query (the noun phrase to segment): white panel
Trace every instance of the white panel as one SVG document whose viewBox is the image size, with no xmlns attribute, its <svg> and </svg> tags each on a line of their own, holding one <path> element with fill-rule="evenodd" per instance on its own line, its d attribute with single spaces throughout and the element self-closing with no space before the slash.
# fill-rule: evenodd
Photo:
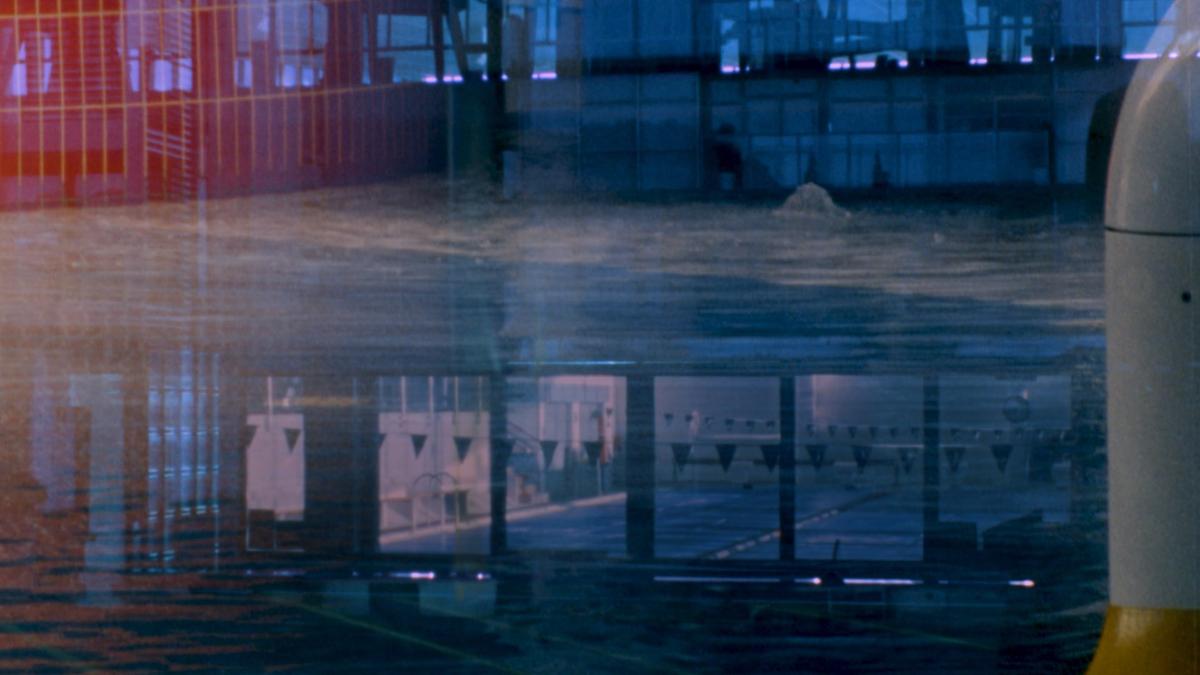
<svg viewBox="0 0 1200 675">
<path fill-rule="evenodd" d="M 1197 308 L 1200 301 L 1200 238 L 1187 238 L 1110 233 L 1106 236 L 1108 437 L 1109 445 L 1109 512 L 1111 604 L 1131 607 L 1200 609 L 1200 575 L 1196 571 L 1200 557 L 1200 479 L 1200 417 L 1197 413 L 1200 390 Z M 1185 290 L 1197 296 L 1184 303 Z"/>
<path fill-rule="evenodd" d="M 257 428 L 247 450 L 247 508 L 255 510 L 272 510 L 279 519 L 302 519 L 305 508 L 305 459 L 303 425 L 303 415 L 294 413 L 270 415 L 258 414 L 248 416 L 247 424 Z M 289 447 L 287 440 L 287 431 L 300 432 L 294 448 Z"/>
</svg>

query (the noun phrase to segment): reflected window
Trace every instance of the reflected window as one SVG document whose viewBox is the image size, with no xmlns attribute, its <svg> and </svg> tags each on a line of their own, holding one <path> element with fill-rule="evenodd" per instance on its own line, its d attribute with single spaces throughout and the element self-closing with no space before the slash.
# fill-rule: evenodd
<svg viewBox="0 0 1200 675">
<path fill-rule="evenodd" d="M 655 379 L 655 449 L 656 555 L 666 558 L 739 559 L 776 559 L 779 555 L 779 475 L 777 471 L 780 443 L 778 380 L 771 378 L 734 378 L 662 377 Z"/>
<path fill-rule="evenodd" d="M 245 543 L 247 550 L 300 550 L 302 546 L 301 534 L 308 504 L 306 490 L 307 466 L 305 413 L 302 406 L 303 380 L 297 377 L 268 377 L 254 382 L 250 413 L 245 419 L 248 440 L 245 449 L 245 492 L 246 522 Z"/>
<path fill-rule="evenodd" d="M 504 26 L 504 47 L 503 70 L 508 76 L 516 78 L 552 79 L 556 77 L 556 46 L 558 38 L 558 28 L 559 14 L 556 0 L 538 0 L 522 5 L 509 7 Z"/>
<path fill-rule="evenodd" d="M 424 377 L 401 377 L 399 388 L 403 395 L 400 411 L 427 412 L 433 409 L 431 398 L 432 394 L 432 378 Z"/>
<path fill-rule="evenodd" d="M 146 531 L 142 534 L 147 557 L 165 564 L 176 555 L 175 533 L 185 519 L 201 516 L 215 518 L 219 513 L 218 490 L 220 474 L 220 448 L 218 356 L 186 349 L 174 355 L 166 355 L 151 366 L 148 377 L 147 422 L 148 442 Z"/>
<path fill-rule="evenodd" d="M 314 87 L 324 79 L 325 49 L 328 39 L 328 11 L 324 3 L 308 1 L 295 3 L 291 2 L 275 4 L 275 29 L 277 53 L 275 85 L 286 89 Z"/>
<path fill-rule="evenodd" d="M 325 50 L 328 40 L 328 9 L 324 3 L 307 0 L 277 3 L 269 5 L 261 0 L 250 0 L 237 6 L 237 57 L 234 64 L 234 81 L 239 88 L 264 88 L 268 85 L 284 89 L 307 88 L 315 87 L 325 79 Z"/>
<path fill-rule="evenodd" d="M 192 92 L 194 85 L 194 65 L 192 52 L 194 47 L 194 25 L 192 13 L 185 11 L 158 11 L 145 14 L 130 12 L 125 15 L 124 35 L 122 39 L 126 61 L 127 79 L 131 93 L 146 92 L 162 93 L 177 92 Z"/>
<path fill-rule="evenodd" d="M 34 33 L 24 37 L 16 48 L 16 52 L 6 93 L 10 96 L 24 96 L 30 93 L 49 93 L 54 73 L 53 52 L 54 42 L 48 34 Z M 11 40 L 5 40 L 3 44 L 10 45 Z M 6 31 L 10 36 L 12 31 Z"/>
<path fill-rule="evenodd" d="M 375 17 L 375 47 L 374 62 L 370 77 L 372 83 L 381 84 L 411 81 L 436 81 L 437 77 L 433 45 L 433 28 L 427 15 L 381 14 Z"/>
<path fill-rule="evenodd" d="M 1172 29 L 1176 20 L 1174 3 L 1163 0 L 1127 0 L 1123 5 L 1125 24 L 1124 28 L 1122 56 L 1128 60 L 1139 60 L 1169 56 L 1173 58 L 1178 56 L 1177 52 L 1171 52 L 1173 43 L 1178 41 L 1176 31 Z"/>
<path fill-rule="evenodd" d="M 625 519 L 626 487 L 624 442 L 626 425 L 625 380 L 619 377 L 594 375 L 535 378 L 510 378 L 508 385 L 508 431 L 514 445 L 507 472 L 509 521 L 507 527 L 510 547 L 516 550 L 590 550 L 614 557 L 625 554 Z"/>
<path fill-rule="evenodd" d="M 487 554 L 490 542 L 490 475 L 492 458 L 489 437 L 489 416 L 478 407 L 486 380 L 476 377 L 443 377 L 405 376 L 378 378 L 377 412 L 378 432 L 382 439 L 378 449 L 379 547 L 386 553 L 421 552 Z"/>
<path fill-rule="evenodd" d="M 255 65 L 265 63 L 266 50 L 262 47 L 268 43 L 271 27 L 271 16 L 267 3 L 263 0 L 248 0 L 237 5 L 237 58 L 235 62 L 235 81 L 238 87 L 248 89 L 255 86 Z"/>
</svg>

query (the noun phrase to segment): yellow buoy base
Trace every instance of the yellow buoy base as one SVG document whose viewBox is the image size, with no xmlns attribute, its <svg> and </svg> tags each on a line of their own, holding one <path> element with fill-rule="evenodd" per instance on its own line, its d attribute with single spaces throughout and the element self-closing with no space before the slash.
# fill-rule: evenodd
<svg viewBox="0 0 1200 675">
<path fill-rule="evenodd" d="M 1150 675 L 1164 674 L 1177 675 L 1200 674 L 1200 610 L 1159 609 L 1109 606 L 1097 652 L 1088 670 L 1089 675 L 1127 674 Z"/>
</svg>

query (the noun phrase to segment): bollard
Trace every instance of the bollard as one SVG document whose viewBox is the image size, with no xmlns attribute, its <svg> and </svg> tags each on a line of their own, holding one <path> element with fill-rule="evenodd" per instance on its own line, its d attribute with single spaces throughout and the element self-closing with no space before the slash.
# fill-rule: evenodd
<svg viewBox="0 0 1200 675">
<path fill-rule="evenodd" d="M 1194 295 L 1200 294 L 1200 196 L 1195 183 L 1199 166 L 1194 129 L 1200 129 L 1200 106 L 1193 110 L 1190 102 L 1200 91 L 1193 39 L 1179 57 L 1143 61 L 1129 87 L 1120 118 L 1110 165 L 1105 219 L 1106 259 L 1110 600 L 1100 645 L 1088 672 L 1098 675 L 1109 673 L 1200 673 L 1200 488 L 1200 376 L 1200 327 Z M 1177 7 L 1183 17 L 1196 17 L 1196 0 L 1186 0 Z"/>
</svg>

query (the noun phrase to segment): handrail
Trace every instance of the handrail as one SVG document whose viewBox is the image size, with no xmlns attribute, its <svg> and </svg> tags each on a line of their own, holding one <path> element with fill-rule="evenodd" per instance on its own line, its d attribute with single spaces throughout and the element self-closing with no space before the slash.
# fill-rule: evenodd
<svg viewBox="0 0 1200 675">
<path fill-rule="evenodd" d="M 540 451 L 541 444 L 541 440 L 533 434 L 516 423 L 510 420 L 508 423 L 508 433 L 512 440 L 523 443 L 530 449 L 535 452 Z"/>
</svg>

